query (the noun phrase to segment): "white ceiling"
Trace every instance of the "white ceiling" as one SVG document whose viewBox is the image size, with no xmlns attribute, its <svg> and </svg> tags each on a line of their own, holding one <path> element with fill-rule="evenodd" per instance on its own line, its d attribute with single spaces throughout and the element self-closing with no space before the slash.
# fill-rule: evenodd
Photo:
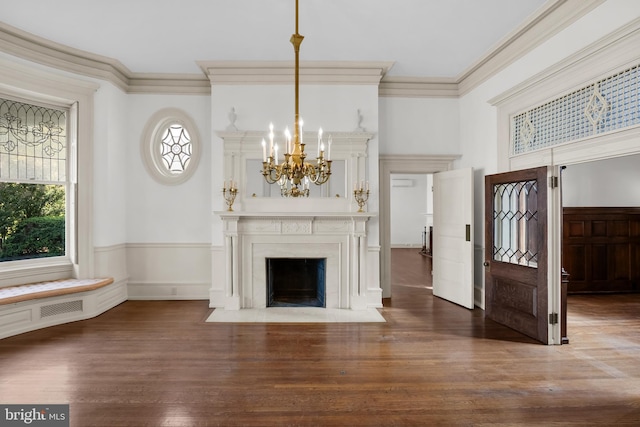
<svg viewBox="0 0 640 427">
<path fill-rule="evenodd" d="M 0 0 L 0 21 L 33 34 L 64 45 L 118 60 L 134 73 L 202 73 L 195 61 L 254 60 L 292 60 L 294 54 L 289 39 L 294 30 L 295 0 Z M 393 61 L 394 65 L 387 75 L 407 77 L 457 77 L 488 53 L 503 39 L 539 11 L 547 0 L 300 0 L 299 33 L 305 36 L 300 55 L 302 61 Z"/>
</svg>

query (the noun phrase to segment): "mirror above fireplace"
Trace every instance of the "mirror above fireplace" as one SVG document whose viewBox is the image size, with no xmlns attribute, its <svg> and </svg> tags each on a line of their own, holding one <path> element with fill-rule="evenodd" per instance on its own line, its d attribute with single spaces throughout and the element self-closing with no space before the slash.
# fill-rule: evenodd
<svg viewBox="0 0 640 427">
<path fill-rule="evenodd" d="M 223 176 L 225 180 L 234 179 L 238 188 L 238 194 L 233 209 L 237 211 L 283 211 L 282 202 L 287 202 L 281 196 L 276 185 L 267 185 L 262 174 L 262 153 L 261 142 L 266 132 L 256 131 L 225 131 L 216 133 L 223 140 L 224 148 L 224 167 Z M 353 189 L 355 184 L 368 179 L 366 167 L 367 157 L 367 144 L 374 134 L 366 132 L 325 132 L 332 135 L 332 173 L 331 184 L 318 187 L 312 185 L 310 197 L 306 200 L 300 200 L 313 210 L 348 212 L 358 209 L 353 197 Z M 312 140 L 314 136 L 310 133 L 304 137 Z M 305 206 L 301 203 L 296 206 Z"/>
</svg>

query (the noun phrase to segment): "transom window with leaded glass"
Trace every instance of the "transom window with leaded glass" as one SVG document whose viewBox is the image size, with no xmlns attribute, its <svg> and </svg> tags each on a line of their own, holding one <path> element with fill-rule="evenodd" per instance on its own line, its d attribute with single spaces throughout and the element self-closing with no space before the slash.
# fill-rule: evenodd
<svg viewBox="0 0 640 427">
<path fill-rule="evenodd" d="M 640 124 L 640 64 L 599 80 L 565 95 L 515 115 L 511 119 L 511 154 L 516 155 L 618 130 L 626 129 Z"/>
</svg>

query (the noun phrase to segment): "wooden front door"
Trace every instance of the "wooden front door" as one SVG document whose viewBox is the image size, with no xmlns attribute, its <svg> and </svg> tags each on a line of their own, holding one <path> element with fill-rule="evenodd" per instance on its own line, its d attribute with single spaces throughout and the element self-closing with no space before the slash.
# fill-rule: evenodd
<svg viewBox="0 0 640 427">
<path fill-rule="evenodd" d="M 548 343 L 547 224 L 547 167 L 537 168 L 485 176 L 485 311 L 488 318 L 518 331 L 543 343 Z"/>
</svg>

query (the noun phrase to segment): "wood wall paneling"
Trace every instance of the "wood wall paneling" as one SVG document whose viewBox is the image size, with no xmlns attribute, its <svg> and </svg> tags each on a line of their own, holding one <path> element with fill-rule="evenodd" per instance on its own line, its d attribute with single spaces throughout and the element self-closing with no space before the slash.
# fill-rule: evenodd
<svg viewBox="0 0 640 427">
<path fill-rule="evenodd" d="M 570 276 L 568 287 L 568 293 L 609 292 L 640 292 L 640 208 L 630 207 L 572 207 L 563 209 L 563 239 L 562 248 L 563 266 Z"/>
</svg>

